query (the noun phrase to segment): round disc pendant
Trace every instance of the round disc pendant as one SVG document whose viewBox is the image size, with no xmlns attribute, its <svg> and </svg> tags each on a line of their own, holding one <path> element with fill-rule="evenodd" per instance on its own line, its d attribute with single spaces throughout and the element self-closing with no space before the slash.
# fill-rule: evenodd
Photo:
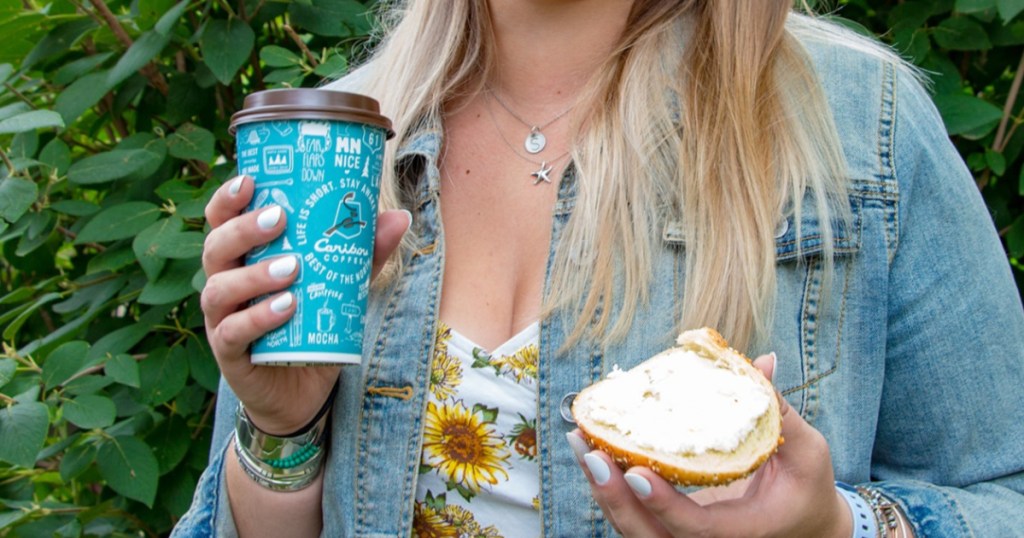
<svg viewBox="0 0 1024 538">
<path fill-rule="evenodd" d="M 524 144 L 525 150 L 530 154 L 536 154 L 542 151 L 546 145 L 546 138 L 539 130 L 533 129 L 526 138 Z"/>
</svg>

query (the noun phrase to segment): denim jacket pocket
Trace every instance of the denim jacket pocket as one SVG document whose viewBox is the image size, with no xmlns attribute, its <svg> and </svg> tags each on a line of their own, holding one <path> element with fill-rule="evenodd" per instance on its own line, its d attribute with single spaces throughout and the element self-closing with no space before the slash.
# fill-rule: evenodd
<svg viewBox="0 0 1024 538">
<path fill-rule="evenodd" d="M 831 222 L 831 245 L 833 268 L 831 275 L 827 275 L 823 257 L 825 234 L 823 224 L 807 202 L 798 227 L 792 214 L 776 227 L 777 288 L 772 333 L 767 351 L 775 351 L 780 358 L 775 378 L 776 388 L 809 420 L 814 419 L 820 398 L 820 383 L 837 370 L 844 354 L 850 352 L 843 345 L 847 305 L 855 260 L 862 247 L 862 221 L 863 197 L 851 193 L 849 220 L 833 218 Z"/>
</svg>

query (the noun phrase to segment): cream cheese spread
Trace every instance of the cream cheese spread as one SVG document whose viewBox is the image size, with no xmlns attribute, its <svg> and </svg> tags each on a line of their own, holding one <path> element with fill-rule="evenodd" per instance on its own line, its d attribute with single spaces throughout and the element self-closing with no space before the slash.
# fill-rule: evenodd
<svg viewBox="0 0 1024 538">
<path fill-rule="evenodd" d="M 593 388 L 591 415 L 595 421 L 614 428 L 644 449 L 670 453 L 698 454 L 713 450 L 727 452 L 735 450 L 754 428 L 759 418 L 767 411 L 773 394 L 753 379 L 730 370 L 728 364 L 699 357 L 693 351 L 678 349 L 671 355 L 625 372 L 615 369 L 609 380 Z"/>
</svg>

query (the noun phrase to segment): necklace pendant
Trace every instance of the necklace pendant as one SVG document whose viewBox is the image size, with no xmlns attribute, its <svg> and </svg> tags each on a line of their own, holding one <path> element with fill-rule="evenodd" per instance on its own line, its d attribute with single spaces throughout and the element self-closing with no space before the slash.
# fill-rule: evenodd
<svg viewBox="0 0 1024 538">
<path fill-rule="evenodd" d="M 546 146 L 546 138 L 538 127 L 533 127 L 525 139 L 524 146 L 525 150 L 530 154 L 537 154 L 544 150 Z"/>
<path fill-rule="evenodd" d="M 535 178 L 533 184 L 536 185 L 543 181 L 547 183 L 551 183 L 549 175 L 552 170 L 552 166 L 548 165 L 547 161 L 541 161 L 539 169 L 530 175 Z"/>
</svg>

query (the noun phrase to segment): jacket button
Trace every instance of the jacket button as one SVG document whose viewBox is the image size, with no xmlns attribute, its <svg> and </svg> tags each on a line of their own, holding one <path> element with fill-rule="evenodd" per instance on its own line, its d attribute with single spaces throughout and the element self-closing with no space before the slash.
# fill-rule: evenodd
<svg viewBox="0 0 1024 538">
<path fill-rule="evenodd" d="M 562 419 L 569 423 L 576 424 L 576 422 L 571 412 L 572 403 L 579 392 L 570 392 L 563 397 L 560 403 L 560 412 Z"/>
<path fill-rule="evenodd" d="M 784 218 L 777 226 L 775 230 L 775 239 L 781 239 L 789 231 L 790 227 L 789 220 Z"/>
</svg>

